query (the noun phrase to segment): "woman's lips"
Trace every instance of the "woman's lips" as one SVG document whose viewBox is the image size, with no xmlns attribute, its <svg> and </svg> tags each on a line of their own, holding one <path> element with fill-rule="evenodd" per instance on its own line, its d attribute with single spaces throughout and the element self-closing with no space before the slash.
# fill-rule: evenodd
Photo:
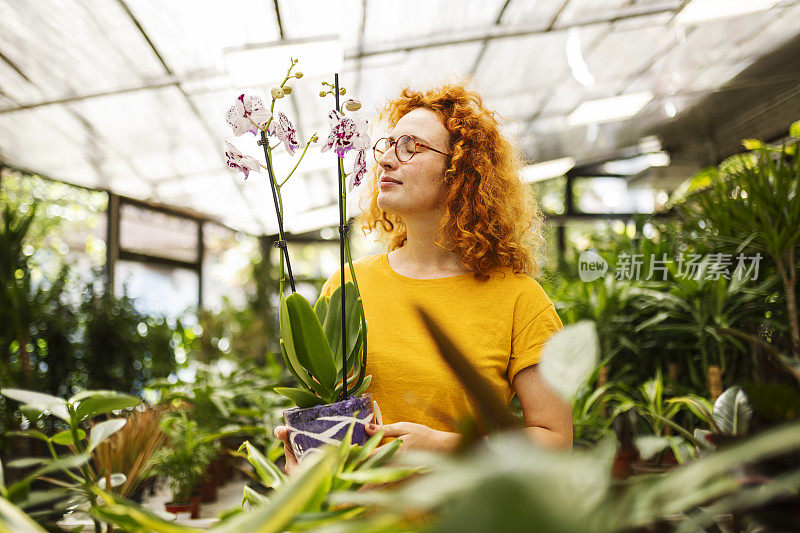
<svg viewBox="0 0 800 533">
<path fill-rule="evenodd" d="M 382 178 L 380 182 L 380 187 L 384 187 L 396 185 L 401 185 L 402 183 L 398 181 L 391 178 Z"/>
</svg>

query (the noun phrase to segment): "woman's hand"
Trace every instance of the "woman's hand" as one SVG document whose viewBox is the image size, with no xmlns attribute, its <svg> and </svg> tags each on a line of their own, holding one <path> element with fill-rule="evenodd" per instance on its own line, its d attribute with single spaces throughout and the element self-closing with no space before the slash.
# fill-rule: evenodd
<svg viewBox="0 0 800 533">
<path fill-rule="evenodd" d="M 288 426 L 275 426 L 274 433 L 275 437 L 283 442 L 285 459 L 285 471 L 289 476 L 295 473 L 299 467 L 298 462 L 293 452 L 291 444 L 289 440 Z"/>
<path fill-rule="evenodd" d="M 447 452 L 455 450 L 458 445 L 460 438 L 460 434 L 436 430 L 421 424 L 406 422 L 398 422 L 393 424 L 380 425 L 370 424 L 366 425 L 366 432 L 370 435 L 374 435 L 382 429 L 385 437 L 395 437 L 404 442 L 400 451 L 409 449 Z"/>
</svg>

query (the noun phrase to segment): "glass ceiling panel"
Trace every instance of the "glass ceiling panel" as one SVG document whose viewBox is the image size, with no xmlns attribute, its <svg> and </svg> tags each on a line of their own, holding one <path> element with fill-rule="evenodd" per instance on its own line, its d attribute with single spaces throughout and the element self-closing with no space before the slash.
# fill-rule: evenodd
<svg viewBox="0 0 800 533">
<path fill-rule="evenodd" d="M 395 42 L 402 46 L 404 40 L 423 37 L 435 37 L 440 38 L 456 31 L 460 33 L 489 26 L 493 24 L 503 5 L 505 0 L 461 0 L 457 3 L 443 2 L 432 2 L 428 0 L 407 0 L 400 2 L 389 2 L 382 0 L 368 0 L 364 40 L 371 45 L 379 43 L 383 44 Z"/>
<path fill-rule="evenodd" d="M 171 0 L 167 2 L 154 2 L 150 0 L 125 0 L 172 71 L 184 75 L 209 75 L 225 73 L 224 48 L 241 47 L 246 44 L 273 42 L 280 39 L 273 4 L 262 0 L 229 0 L 222 2 L 215 0 Z"/>
<path fill-rule="evenodd" d="M 502 20 L 502 24 L 507 26 L 524 25 L 542 29 L 546 28 L 553 22 L 566 0 L 542 0 L 533 2 L 510 2 L 503 15 Z"/>
<path fill-rule="evenodd" d="M 0 46 L 7 61 L 0 58 L 0 155 L 7 163 L 68 181 L 198 210 L 249 232 L 277 231 L 265 173 L 246 180 L 225 166 L 223 141 L 228 138 L 243 152 L 263 160 L 263 153 L 250 135 L 233 138 L 224 114 L 241 91 L 267 98 L 269 86 L 235 87 L 225 68 L 225 48 L 280 40 L 273 1 L 237 0 L 226 3 L 204 0 L 97 2 L 74 0 L 30 2 L 0 0 Z M 511 0 L 503 13 L 502 26 L 545 30 L 556 20 L 551 32 L 392 52 L 393 46 L 426 44 L 430 40 L 479 36 L 490 31 L 505 1 L 447 3 L 424 0 L 396 3 L 378 1 L 278 0 L 285 39 L 312 39 L 339 34 L 346 50 L 341 83 L 364 104 L 359 114 L 371 118 L 373 139 L 385 132 L 375 119 L 376 109 L 405 86 L 424 87 L 468 75 L 481 56 L 473 81 L 489 107 L 500 112 L 513 134 L 521 123 L 520 141 L 530 158 L 573 156 L 580 160 L 602 153 L 612 154 L 638 134 L 668 119 L 664 105 L 671 102 L 679 114 L 704 94 L 717 89 L 759 57 L 798 33 L 799 4 L 784 2 L 765 12 L 683 28 L 667 23 L 672 11 L 608 22 L 612 18 L 638 12 L 678 9 L 682 0 Z M 297 213 L 304 223 L 325 217 L 336 200 L 335 159 L 320 152 L 317 143 L 284 191 L 286 213 Z M 328 132 L 327 114 L 332 101 L 318 98 L 321 78 L 308 74 L 292 82 L 295 92 L 277 106 L 297 124 L 301 143 L 316 130 L 323 142 Z M 565 117 L 585 100 L 651 90 L 657 98 L 633 118 L 618 123 L 570 128 Z M 280 149 L 275 152 L 275 166 L 281 179 L 296 162 Z M 131 18 L 135 17 L 176 77 L 171 79 Z M 17 106 L 64 98 L 70 102 L 13 111 Z M 364 50 L 385 49 L 386 53 L 357 57 L 360 38 Z M 287 65 L 275 63 L 267 67 L 278 75 Z M 88 94 L 117 91 L 114 95 L 81 99 Z"/>
<path fill-rule="evenodd" d="M 278 0 L 279 7 L 284 30 L 284 36 L 288 39 L 295 39 L 336 35 L 340 37 L 346 50 L 357 47 L 359 30 L 362 17 L 362 0 L 346 0 L 334 2 L 327 0 Z"/>
<path fill-rule="evenodd" d="M 164 71 L 144 39 L 117 2 L 83 2 L 72 0 L 43 0 L 35 2 L 0 2 L 0 48 L 48 98 L 56 98 L 91 92 L 106 91 L 139 84 L 146 80 L 165 75 Z"/>
<path fill-rule="evenodd" d="M 559 80 L 570 74 L 566 54 L 567 32 L 553 32 L 522 37 L 495 39 L 490 42 L 476 72 L 475 79 L 479 85 L 491 91 L 491 87 L 501 87 L 505 90 L 513 91 L 552 88 L 554 80 Z M 604 31 L 605 24 L 581 29 L 581 38 L 587 42 L 591 42 Z M 513 58 L 525 58 L 517 63 Z M 510 61 L 514 63 L 514 68 L 509 68 Z"/>
</svg>

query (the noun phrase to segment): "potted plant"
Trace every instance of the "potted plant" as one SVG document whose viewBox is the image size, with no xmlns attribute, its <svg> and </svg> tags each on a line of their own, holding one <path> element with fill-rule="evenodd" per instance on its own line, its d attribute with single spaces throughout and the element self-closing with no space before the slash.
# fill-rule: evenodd
<svg viewBox="0 0 800 533">
<path fill-rule="evenodd" d="M 241 94 L 227 112 L 226 120 L 236 136 L 251 133 L 261 137 L 257 144 L 263 147 L 266 165 L 262 165 L 253 157 L 245 155 L 228 142 L 226 153 L 228 166 L 243 172 L 246 179 L 250 172 L 265 169 L 269 178 L 278 225 L 279 240 L 275 244 L 280 250 L 280 306 L 281 352 L 287 367 L 297 380 L 298 388 L 278 387 L 275 391 L 289 398 L 298 406 L 283 413 L 294 452 L 299 459 L 321 445 L 341 441 L 350 425 L 355 424 L 352 442 L 362 444 L 368 439 L 364 427 L 373 417 L 371 395 L 360 397 L 369 385 L 371 377 L 366 375 L 366 323 L 347 238 L 346 201 L 343 160 L 348 151 L 356 155 L 349 182 L 351 188 L 358 185 L 366 170 L 366 152 L 371 146 L 366 130 L 367 121 L 363 117 L 349 118 L 344 112 L 358 110 L 361 103 L 350 98 L 340 107 L 339 96 L 346 93 L 339 85 L 337 73 L 333 83 L 324 82 L 320 97 L 334 96 L 335 106 L 328 116 L 331 130 L 321 152 L 333 148 L 337 155 L 341 276 L 341 285 L 329 298 L 321 297 L 314 307 L 296 291 L 283 226 L 283 206 L 280 191 L 299 165 L 300 160 L 281 182 L 276 179 L 271 154 L 280 144 L 291 155 L 300 147 L 294 127 L 284 113 L 273 114 L 276 101 L 291 94 L 292 88 L 287 83 L 290 79 L 303 77 L 301 72 L 291 73 L 298 60 L 293 59 L 282 83 L 271 90 L 271 104 L 268 110 L 259 97 Z M 345 284 L 344 276 L 345 256 L 354 282 Z M 284 295 L 284 271 L 288 276 L 292 294 Z M 299 156 L 301 161 L 310 145 L 318 140 L 314 133 Z M 278 143 L 270 145 L 269 137 L 277 137 Z"/>
<path fill-rule="evenodd" d="M 172 495 L 172 500 L 165 504 L 166 511 L 172 513 L 190 513 L 191 518 L 199 518 L 199 496 L 193 496 L 205 474 L 210 463 L 216 457 L 217 451 L 213 442 L 199 430 L 196 423 L 188 418 L 185 412 L 181 411 L 177 417 L 168 417 L 163 420 L 162 429 L 169 437 L 170 441 L 169 445 L 158 450 L 151 457 L 149 468 L 151 474 L 167 478 Z"/>
</svg>

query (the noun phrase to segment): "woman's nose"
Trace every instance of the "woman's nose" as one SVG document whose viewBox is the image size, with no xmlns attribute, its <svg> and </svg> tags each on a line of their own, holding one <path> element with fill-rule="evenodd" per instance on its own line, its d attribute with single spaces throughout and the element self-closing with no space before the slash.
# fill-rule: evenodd
<svg viewBox="0 0 800 533">
<path fill-rule="evenodd" d="M 378 162 L 382 168 L 388 169 L 392 169 L 396 168 L 399 164 L 395 153 L 394 146 L 384 151 L 384 153 L 380 156 Z"/>
</svg>

